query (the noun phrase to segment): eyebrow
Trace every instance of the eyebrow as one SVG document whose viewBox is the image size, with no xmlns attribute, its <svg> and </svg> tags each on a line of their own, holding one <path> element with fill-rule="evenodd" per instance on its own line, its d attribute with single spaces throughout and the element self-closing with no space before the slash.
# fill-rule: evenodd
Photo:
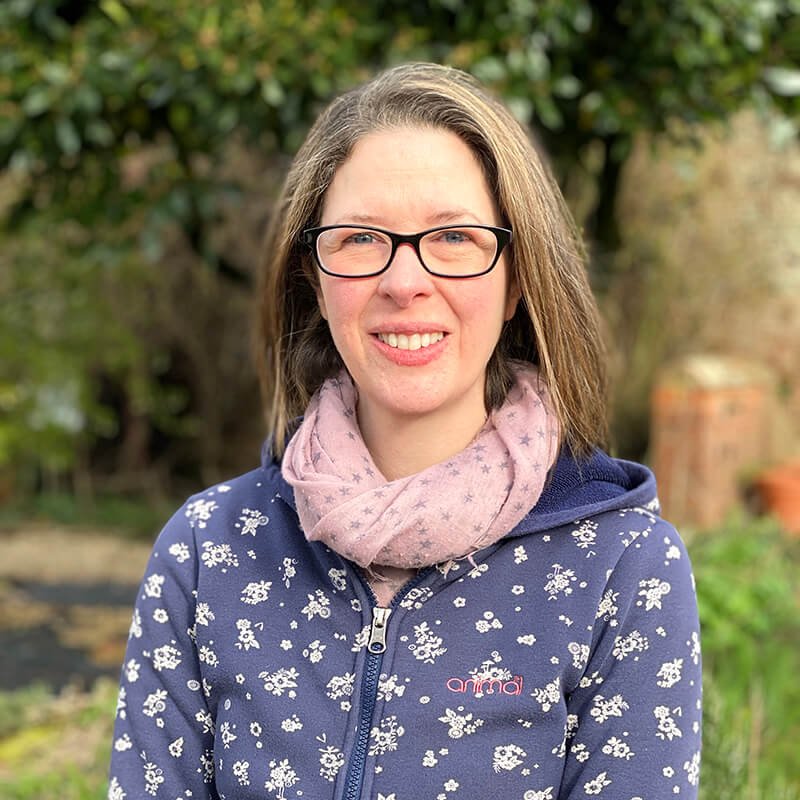
<svg viewBox="0 0 800 800">
<path fill-rule="evenodd" d="M 479 224 L 481 222 L 477 216 L 472 212 L 464 208 L 455 208 L 439 211 L 426 217 L 427 223 L 433 227 L 448 224 L 457 220 L 462 220 L 466 217 L 470 218 Z M 369 214 L 349 213 L 340 216 L 333 224 L 358 223 L 380 227 L 385 218 Z"/>
</svg>

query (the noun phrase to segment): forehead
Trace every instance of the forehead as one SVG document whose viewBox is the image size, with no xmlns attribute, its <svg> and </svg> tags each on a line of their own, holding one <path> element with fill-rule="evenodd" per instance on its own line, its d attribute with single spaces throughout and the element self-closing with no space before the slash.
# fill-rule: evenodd
<svg viewBox="0 0 800 800">
<path fill-rule="evenodd" d="M 350 155 L 337 170 L 323 200 L 322 224 L 337 224 L 343 222 L 358 222 L 381 225 L 424 224 L 436 218 L 431 224 L 446 224 L 448 220 L 440 221 L 451 212 L 455 222 L 459 216 L 471 217 L 480 222 L 488 223 L 497 222 L 496 204 L 489 190 L 481 164 L 469 145 L 455 133 L 441 128 L 400 128 L 370 133 L 358 140 Z"/>
</svg>

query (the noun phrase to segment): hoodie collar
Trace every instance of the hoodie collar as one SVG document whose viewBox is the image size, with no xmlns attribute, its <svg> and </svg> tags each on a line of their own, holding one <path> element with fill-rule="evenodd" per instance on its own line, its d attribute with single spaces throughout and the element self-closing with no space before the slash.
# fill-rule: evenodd
<svg viewBox="0 0 800 800">
<path fill-rule="evenodd" d="M 641 464 L 611 457 L 601 450 L 595 449 L 587 459 L 579 459 L 565 446 L 561 451 L 552 471 L 550 479 L 536 505 L 508 535 L 513 536 L 549 529 L 603 512 L 632 507 L 644 507 L 657 514 L 658 508 L 655 479 L 651 471 Z M 266 469 L 272 467 L 280 471 L 280 463 L 274 456 L 271 435 L 263 445 L 261 455 L 262 467 Z M 286 484 L 279 493 L 280 497 L 296 511 L 294 491 Z"/>
<path fill-rule="evenodd" d="M 551 479 L 534 508 L 508 535 L 516 535 L 549 529 L 604 512 L 633 507 L 643 507 L 654 513 L 659 512 L 654 475 L 648 468 L 638 463 L 613 458 L 596 448 L 587 459 L 577 459 L 568 448 L 563 447 L 552 472 Z"/>
</svg>

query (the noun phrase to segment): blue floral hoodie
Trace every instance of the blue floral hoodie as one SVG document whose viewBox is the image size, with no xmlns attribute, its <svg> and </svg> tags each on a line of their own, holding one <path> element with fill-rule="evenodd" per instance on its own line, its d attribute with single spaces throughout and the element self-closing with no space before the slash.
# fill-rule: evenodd
<svg viewBox="0 0 800 800">
<path fill-rule="evenodd" d="M 646 800 L 696 797 L 700 759 L 701 693 L 699 629 L 690 563 L 678 534 L 659 517 L 653 476 L 645 467 L 597 454 L 579 465 L 566 453 L 557 462 L 550 484 L 529 515 L 502 540 L 450 568 L 430 567 L 405 586 L 387 608 L 380 608 L 359 569 L 319 542 L 307 543 L 299 526 L 292 490 L 281 478 L 279 465 L 266 456 L 261 468 L 190 498 L 169 521 L 156 542 L 137 600 L 121 682 L 108 797 L 112 800 L 155 797 L 164 800 L 279 798 L 406 800 L 482 800 L 486 798 Z"/>
</svg>

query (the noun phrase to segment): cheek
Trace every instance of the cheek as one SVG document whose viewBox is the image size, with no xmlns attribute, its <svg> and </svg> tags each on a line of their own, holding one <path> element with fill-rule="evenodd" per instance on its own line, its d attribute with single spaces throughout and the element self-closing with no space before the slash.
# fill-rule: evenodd
<svg viewBox="0 0 800 800">
<path fill-rule="evenodd" d="M 502 326 L 509 306 L 510 296 L 506 284 L 505 278 L 502 274 L 492 275 L 491 283 L 477 287 L 464 298 L 469 305 L 468 315 L 474 321 L 474 325 L 486 330 Z"/>
<path fill-rule="evenodd" d="M 366 302 L 364 288 L 353 281 L 343 281 L 329 280 L 322 283 L 317 293 L 320 310 L 323 316 L 328 322 L 334 337 L 345 329 L 356 324 L 358 320 Z"/>
</svg>

